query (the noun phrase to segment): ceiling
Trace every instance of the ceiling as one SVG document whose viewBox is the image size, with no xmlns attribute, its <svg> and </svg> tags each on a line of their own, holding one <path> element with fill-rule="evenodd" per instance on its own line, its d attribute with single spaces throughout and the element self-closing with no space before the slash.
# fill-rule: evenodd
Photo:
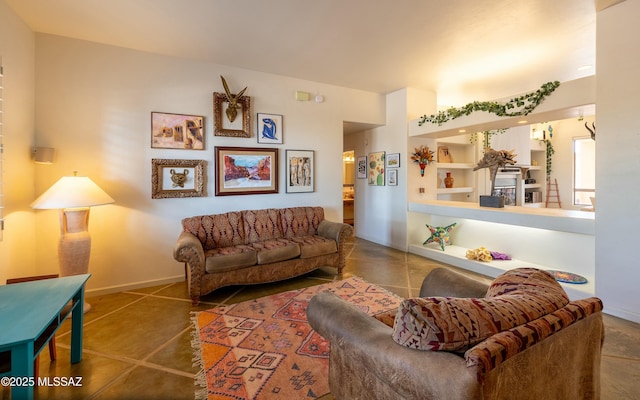
<svg viewBox="0 0 640 400">
<path fill-rule="evenodd" d="M 459 106 L 474 100 L 490 100 L 537 89 L 543 83 L 553 80 L 566 81 L 595 74 L 596 11 L 619 0 L 379 0 L 268 0 L 4 0 L 33 31 L 63 36 L 155 53 L 214 62 L 220 64 L 379 93 L 388 93 L 404 87 L 414 87 L 438 92 L 438 104 Z"/>
</svg>

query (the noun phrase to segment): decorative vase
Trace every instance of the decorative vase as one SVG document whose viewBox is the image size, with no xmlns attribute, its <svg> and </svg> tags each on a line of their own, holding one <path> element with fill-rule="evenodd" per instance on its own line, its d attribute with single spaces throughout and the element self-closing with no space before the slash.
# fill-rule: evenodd
<svg viewBox="0 0 640 400">
<path fill-rule="evenodd" d="M 448 172 L 447 171 L 446 176 L 444 179 L 445 187 L 448 188 L 452 188 L 454 183 L 454 178 L 452 177 L 450 172 Z"/>
<path fill-rule="evenodd" d="M 425 168 L 427 164 L 425 163 L 419 163 L 420 170 L 420 174 L 422 178 L 424 176 Z"/>
</svg>

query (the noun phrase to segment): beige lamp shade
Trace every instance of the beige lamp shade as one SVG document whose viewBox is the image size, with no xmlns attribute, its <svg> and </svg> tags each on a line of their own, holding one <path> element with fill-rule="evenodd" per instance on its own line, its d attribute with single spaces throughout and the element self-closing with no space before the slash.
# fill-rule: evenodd
<svg viewBox="0 0 640 400">
<path fill-rule="evenodd" d="M 67 276 L 88 273 L 91 245 L 91 239 L 88 229 L 90 207 L 114 203 L 113 199 L 88 177 L 75 176 L 75 171 L 73 176 L 63 177 L 59 180 L 30 205 L 35 209 L 60 209 L 60 238 L 58 246 L 58 252 L 60 271 L 60 276 Z M 85 301 L 84 312 L 88 312 L 91 306 Z"/>
<path fill-rule="evenodd" d="M 59 180 L 31 204 L 31 207 L 35 209 L 53 209 L 70 208 L 89 207 L 113 203 L 116 201 L 104 191 L 88 177 L 74 176 L 66 176 Z"/>
</svg>

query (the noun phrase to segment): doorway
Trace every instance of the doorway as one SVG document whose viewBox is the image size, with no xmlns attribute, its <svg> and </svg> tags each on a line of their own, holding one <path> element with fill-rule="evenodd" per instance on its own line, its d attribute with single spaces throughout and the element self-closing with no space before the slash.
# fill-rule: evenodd
<svg viewBox="0 0 640 400">
<path fill-rule="evenodd" d="M 355 151 L 352 150 L 343 152 L 343 222 L 354 226 L 355 206 L 355 193 L 354 189 L 355 177 Z"/>
</svg>

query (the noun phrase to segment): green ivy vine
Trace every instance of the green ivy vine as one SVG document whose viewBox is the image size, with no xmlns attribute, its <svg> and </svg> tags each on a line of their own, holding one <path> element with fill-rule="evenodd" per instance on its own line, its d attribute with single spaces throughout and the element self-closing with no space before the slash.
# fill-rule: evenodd
<svg viewBox="0 0 640 400">
<path fill-rule="evenodd" d="M 487 101 L 481 102 L 475 101 L 460 108 L 451 107 L 445 111 L 441 111 L 436 114 L 423 116 L 419 119 L 418 123 L 419 127 L 428 122 L 440 125 L 446 122 L 472 113 L 476 111 L 484 111 L 492 113 L 498 116 L 522 116 L 527 115 L 533 111 L 543 100 L 559 87 L 560 81 L 546 82 L 537 90 L 511 99 L 505 103 L 500 103 L 493 101 Z"/>
<path fill-rule="evenodd" d="M 545 139 L 544 141 L 546 145 L 546 176 L 547 182 L 550 178 L 550 177 L 552 170 L 552 157 L 555 152 L 555 150 L 550 140 L 549 139 Z"/>
<path fill-rule="evenodd" d="M 490 130 L 479 132 L 477 132 L 470 134 L 470 144 L 475 144 L 481 137 L 483 141 L 483 151 L 485 151 L 491 147 L 491 137 L 496 134 L 502 134 L 508 129 L 504 128 L 494 130 Z"/>
</svg>

